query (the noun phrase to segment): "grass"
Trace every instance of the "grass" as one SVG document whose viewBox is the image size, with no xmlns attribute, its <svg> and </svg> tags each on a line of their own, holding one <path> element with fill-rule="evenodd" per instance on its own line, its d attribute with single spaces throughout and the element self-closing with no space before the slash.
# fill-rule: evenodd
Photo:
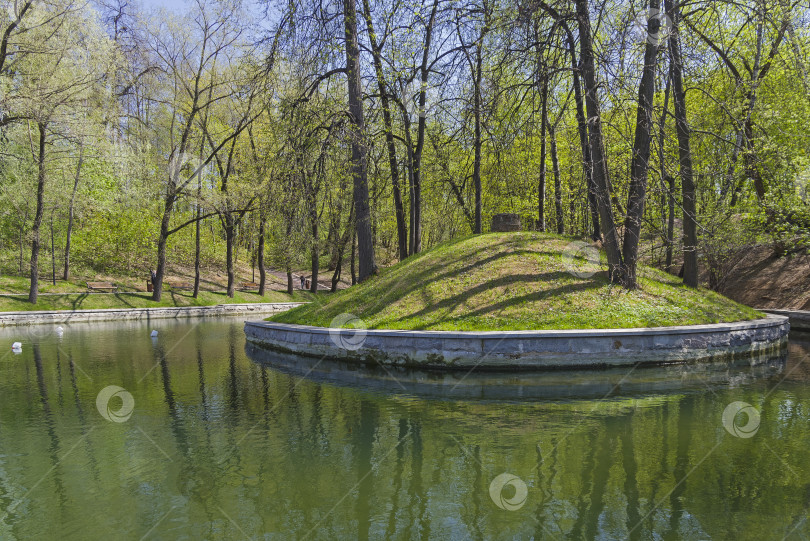
<svg viewBox="0 0 810 541">
<path fill-rule="evenodd" d="M 313 296 L 308 292 L 297 290 L 292 296 L 288 295 L 281 284 L 268 280 L 268 290 L 264 296 L 249 292 L 237 291 L 234 298 L 229 298 L 224 291 L 201 290 L 198 298 L 194 298 L 191 291 L 181 290 L 172 290 L 164 285 L 162 300 L 158 302 L 151 301 L 151 293 L 135 290 L 135 279 L 119 278 L 112 281 L 121 286 L 121 291 L 117 293 L 86 293 L 86 283 L 80 279 L 73 279 L 68 282 L 57 280 L 55 287 L 51 281 L 40 280 L 40 294 L 36 306 L 27 302 L 28 279 L 14 276 L 5 276 L 0 279 L 0 311 L 65 310 L 123 308 L 178 307 L 187 306 L 210 306 L 220 304 L 309 301 Z"/>
<path fill-rule="evenodd" d="M 709 290 L 686 288 L 677 277 L 648 267 L 639 268 L 639 289 L 629 292 L 608 282 L 603 255 L 601 265 L 588 263 L 583 257 L 574 260 L 575 268 L 584 278 L 576 276 L 561 255 L 573 239 L 549 234 L 531 233 L 492 233 L 467 237 L 442 244 L 391 267 L 359 286 L 325 297 L 318 296 L 314 303 L 272 316 L 271 321 L 328 327 L 339 314 L 350 313 L 362 319 L 368 328 L 440 330 L 509 330 L 653 327 L 738 321 L 763 317 L 759 313 Z"/>
</svg>

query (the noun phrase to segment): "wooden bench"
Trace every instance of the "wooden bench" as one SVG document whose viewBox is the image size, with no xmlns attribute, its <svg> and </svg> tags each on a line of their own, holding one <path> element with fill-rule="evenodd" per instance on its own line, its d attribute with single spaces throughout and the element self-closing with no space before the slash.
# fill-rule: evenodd
<svg viewBox="0 0 810 541">
<path fill-rule="evenodd" d="M 238 289 L 242 291 L 245 291 L 258 290 L 259 286 L 259 284 L 254 282 L 241 282 L 239 285 Z"/>
<path fill-rule="evenodd" d="M 89 291 L 98 291 L 115 292 L 118 290 L 118 286 L 111 282 L 86 282 L 87 287 Z"/>
</svg>

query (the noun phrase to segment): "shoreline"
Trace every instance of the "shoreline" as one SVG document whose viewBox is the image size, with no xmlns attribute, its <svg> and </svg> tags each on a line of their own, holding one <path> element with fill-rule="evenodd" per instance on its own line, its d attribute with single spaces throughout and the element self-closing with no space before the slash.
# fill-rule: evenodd
<svg viewBox="0 0 810 541">
<path fill-rule="evenodd" d="M 769 315 L 765 318 L 742 322 L 652 328 L 515 331 L 427 331 L 339 329 L 259 321 L 245 322 L 245 331 L 248 342 L 277 351 L 365 364 L 380 364 L 446 370 L 472 369 L 513 371 L 570 368 L 673 364 L 745 358 L 756 364 L 782 352 L 786 348 L 790 324 L 787 316 Z"/>
<path fill-rule="evenodd" d="M 223 304 L 207 306 L 97 309 L 32 311 L 0 312 L 0 327 L 102 321 L 120 321 L 204 317 L 254 314 L 270 314 L 288 310 L 306 303 L 298 302 L 276 302 L 274 303 L 251 303 Z"/>
</svg>

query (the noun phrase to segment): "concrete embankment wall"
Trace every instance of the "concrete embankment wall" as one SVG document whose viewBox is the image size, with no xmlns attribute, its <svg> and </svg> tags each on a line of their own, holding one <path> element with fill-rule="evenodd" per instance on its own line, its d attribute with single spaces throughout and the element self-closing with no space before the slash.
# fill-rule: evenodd
<svg viewBox="0 0 810 541">
<path fill-rule="evenodd" d="M 810 332 L 810 311 L 796 310 L 768 309 L 761 309 L 760 311 L 771 314 L 785 316 L 789 318 L 791 330 L 802 332 Z"/>
<path fill-rule="evenodd" d="M 753 364 L 784 353 L 790 328 L 787 316 L 770 315 L 763 319 L 742 322 L 689 326 L 627 329 L 483 332 L 335 329 L 261 321 L 245 323 L 245 330 L 248 341 L 270 349 L 313 357 L 328 358 L 372 364 L 376 363 L 442 369 L 528 370 L 550 368 L 597 367 L 679 363 L 748 357 Z"/>
<path fill-rule="evenodd" d="M 226 316 L 230 315 L 239 316 L 254 314 L 270 314 L 287 310 L 303 303 L 245 303 L 208 306 L 152 308 L 111 309 L 42 311 L 0 312 L 0 327 L 17 325 L 58 324 L 78 322 L 92 322 L 103 321 L 164 319 L 173 318 L 177 319 L 201 317 Z"/>
</svg>

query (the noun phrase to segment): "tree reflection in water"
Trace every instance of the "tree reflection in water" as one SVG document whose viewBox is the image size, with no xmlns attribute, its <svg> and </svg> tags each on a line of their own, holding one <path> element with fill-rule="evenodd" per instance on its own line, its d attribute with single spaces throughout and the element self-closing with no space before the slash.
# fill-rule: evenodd
<svg viewBox="0 0 810 541">
<path fill-rule="evenodd" d="M 0 495 L 5 516 L 0 522 L 2 539 L 57 538 L 234 538 L 239 537 L 401 539 L 599 538 L 759 539 L 809 536 L 810 470 L 804 459 L 810 420 L 809 342 L 793 341 L 788 358 L 766 366 L 674 367 L 625 373 L 485 376 L 445 376 L 392 372 L 393 376 L 315 360 L 284 357 L 245 347 L 239 320 L 213 321 L 70 325 L 61 343 L 45 332 L 36 345 L 0 363 Z M 111 423 L 95 413 L 95 396 L 106 385 L 119 385 L 134 395 L 135 411 L 126 423 Z M 517 476 L 529 487 L 525 505 L 515 511 L 502 510 L 490 500 L 489 483 L 504 471 Z M 760 412 L 761 425 L 753 438 L 735 438 L 721 424 L 722 411 L 734 400 L 751 404 Z M 147 335 L 153 326 L 160 331 L 156 344 Z M 70 377 L 62 379 L 65 359 Z"/>
</svg>

